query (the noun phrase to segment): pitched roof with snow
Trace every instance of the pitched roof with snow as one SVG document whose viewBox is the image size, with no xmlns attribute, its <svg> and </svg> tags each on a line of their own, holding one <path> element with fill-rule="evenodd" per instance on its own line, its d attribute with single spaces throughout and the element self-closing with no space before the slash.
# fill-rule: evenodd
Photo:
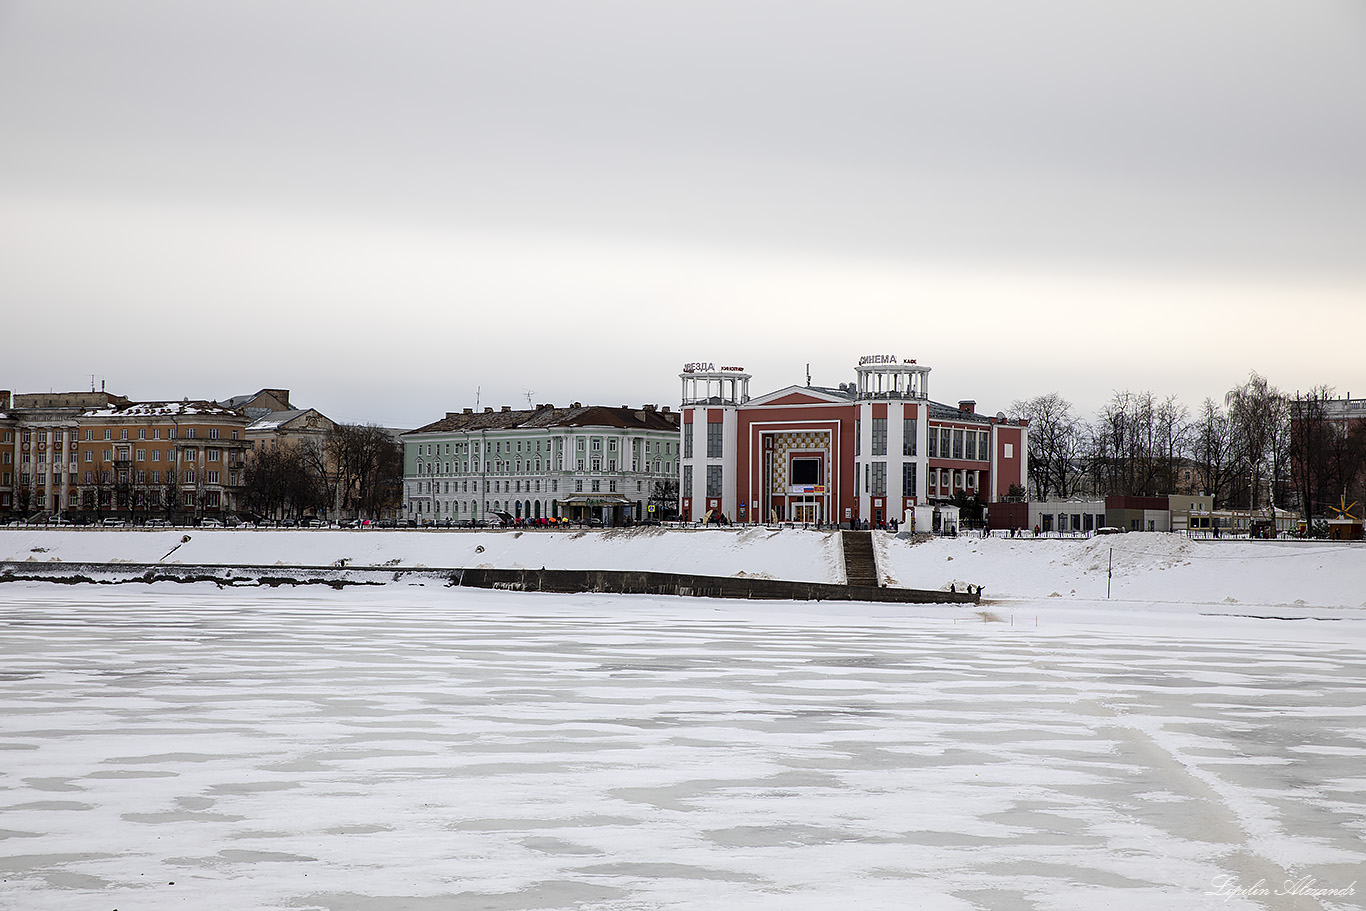
<svg viewBox="0 0 1366 911">
<path fill-rule="evenodd" d="M 570 427 L 600 427 L 623 429 L 678 432 L 678 425 L 658 411 L 651 409 L 634 409 L 627 407 L 588 406 L 576 405 L 561 409 L 549 405 L 527 410 L 508 410 L 462 413 L 448 413 L 444 418 L 409 432 L 404 435 L 450 432 L 527 429 L 548 429 Z"/>
<path fill-rule="evenodd" d="M 189 416 L 242 417 L 238 411 L 203 400 L 183 400 L 166 402 L 133 402 L 104 408 L 88 410 L 82 413 L 83 417 L 99 418 L 108 417 L 154 417 Z"/>
</svg>

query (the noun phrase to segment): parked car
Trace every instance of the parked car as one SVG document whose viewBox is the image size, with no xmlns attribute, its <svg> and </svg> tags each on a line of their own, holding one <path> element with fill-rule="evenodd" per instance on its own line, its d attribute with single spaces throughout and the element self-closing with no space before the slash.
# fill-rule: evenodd
<svg viewBox="0 0 1366 911">
<path fill-rule="evenodd" d="M 124 527 L 126 524 L 125 520 L 117 517 L 107 517 L 101 521 L 100 525 L 104 527 Z"/>
<path fill-rule="evenodd" d="M 204 528 L 221 528 L 225 527 L 223 522 L 216 518 L 205 518 L 200 521 L 199 527 Z"/>
<path fill-rule="evenodd" d="M 145 521 L 144 526 L 151 528 L 169 528 L 171 524 L 168 519 L 160 518 L 153 518 Z"/>
</svg>

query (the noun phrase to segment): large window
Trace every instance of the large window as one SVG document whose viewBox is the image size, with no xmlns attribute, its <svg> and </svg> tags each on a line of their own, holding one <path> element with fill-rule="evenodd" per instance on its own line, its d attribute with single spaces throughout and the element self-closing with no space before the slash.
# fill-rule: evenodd
<svg viewBox="0 0 1366 911">
<path fill-rule="evenodd" d="M 710 498 L 718 498 L 722 496 L 722 466 L 716 465 L 707 466 L 707 489 L 706 496 Z"/>
<path fill-rule="evenodd" d="M 916 463 L 912 462 L 906 462 L 902 464 L 902 496 L 907 497 L 916 496 L 916 484 L 917 480 L 916 467 Z"/>
<path fill-rule="evenodd" d="M 990 442 L 989 444 L 990 434 L 984 431 L 979 433 L 978 459 L 984 461 L 990 461 Z"/>
<path fill-rule="evenodd" d="M 948 428 L 942 428 L 939 432 L 939 452 L 938 454 L 940 458 L 949 458 L 951 449 L 950 438 L 951 440 L 951 430 Z"/>
<path fill-rule="evenodd" d="M 876 461 L 871 463 L 871 494 L 875 496 L 886 496 L 886 471 L 887 463 L 884 461 Z"/>
<path fill-rule="evenodd" d="M 856 418 L 854 424 L 854 455 L 857 456 L 861 455 L 861 419 Z"/>
<path fill-rule="evenodd" d="M 693 424 L 689 423 L 683 425 L 683 458 L 690 459 L 693 455 Z"/>
<path fill-rule="evenodd" d="M 875 456 L 887 454 L 887 418 L 872 418 L 872 447 L 871 454 Z"/>
<path fill-rule="evenodd" d="M 917 420 L 913 418 L 903 419 L 903 456 L 915 456 L 917 453 Z"/>
<path fill-rule="evenodd" d="M 790 483 L 794 485 L 821 485 L 821 460 L 816 458 L 798 458 L 791 459 Z"/>
<path fill-rule="evenodd" d="M 718 458 L 722 457 L 722 442 L 723 424 L 719 422 L 707 424 L 707 458 Z"/>
<path fill-rule="evenodd" d="M 681 482 L 681 489 L 680 496 L 686 498 L 691 498 L 693 495 L 693 477 L 691 469 L 682 475 Z"/>
</svg>

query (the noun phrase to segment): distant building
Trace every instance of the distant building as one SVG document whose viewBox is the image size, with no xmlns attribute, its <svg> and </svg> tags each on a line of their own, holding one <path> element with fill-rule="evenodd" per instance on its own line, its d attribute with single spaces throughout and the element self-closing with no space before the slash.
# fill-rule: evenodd
<svg viewBox="0 0 1366 911">
<path fill-rule="evenodd" d="M 956 407 L 931 401 L 928 392 L 929 367 L 891 355 L 861 357 L 854 382 L 831 387 L 793 385 L 752 399 L 749 395 L 750 375 L 742 368 L 703 363 L 686 364 L 682 374 L 682 470 L 680 500 L 683 517 L 694 522 L 717 512 L 738 523 L 864 521 L 877 525 L 892 519 L 903 521 L 913 506 L 946 502 L 962 494 L 990 503 L 1005 499 L 1013 485 L 1026 485 L 1028 424 L 977 413 L 975 401 L 961 399 Z"/>
<path fill-rule="evenodd" d="M 0 513 L 25 517 L 40 515 L 118 516 L 128 518 L 158 513 L 202 516 L 226 515 L 236 509 L 235 496 L 240 485 L 247 419 L 241 412 L 200 400 L 130 402 L 126 397 L 103 393 L 0 394 Z"/>
<path fill-rule="evenodd" d="M 503 515 L 518 519 L 563 518 L 621 524 L 649 518 L 649 501 L 657 483 L 678 480 L 679 439 L 678 415 L 667 408 L 586 406 L 576 403 L 564 409 L 545 404 L 526 410 L 465 409 L 402 435 L 404 454 L 404 516 L 422 523 L 492 521 Z"/>
</svg>

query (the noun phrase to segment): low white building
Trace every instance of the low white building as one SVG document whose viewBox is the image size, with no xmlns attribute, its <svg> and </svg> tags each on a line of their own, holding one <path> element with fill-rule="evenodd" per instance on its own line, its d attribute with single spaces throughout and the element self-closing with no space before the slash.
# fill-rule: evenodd
<svg viewBox="0 0 1366 911">
<path fill-rule="evenodd" d="M 679 441 L 678 413 L 646 404 L 640 408 L 573 405 L 564 409 L 547 404 L 524 410 L 484 408 L 481 413 L 469 408 L 402 435 L 404 462 L 403 516 L 425 524 L 496 521 L 501 515 L 521 519 L 564 518 L 618 525 L 650 518 L 649 502 L 657 483 L 678 483 Z"/>
</svg>

